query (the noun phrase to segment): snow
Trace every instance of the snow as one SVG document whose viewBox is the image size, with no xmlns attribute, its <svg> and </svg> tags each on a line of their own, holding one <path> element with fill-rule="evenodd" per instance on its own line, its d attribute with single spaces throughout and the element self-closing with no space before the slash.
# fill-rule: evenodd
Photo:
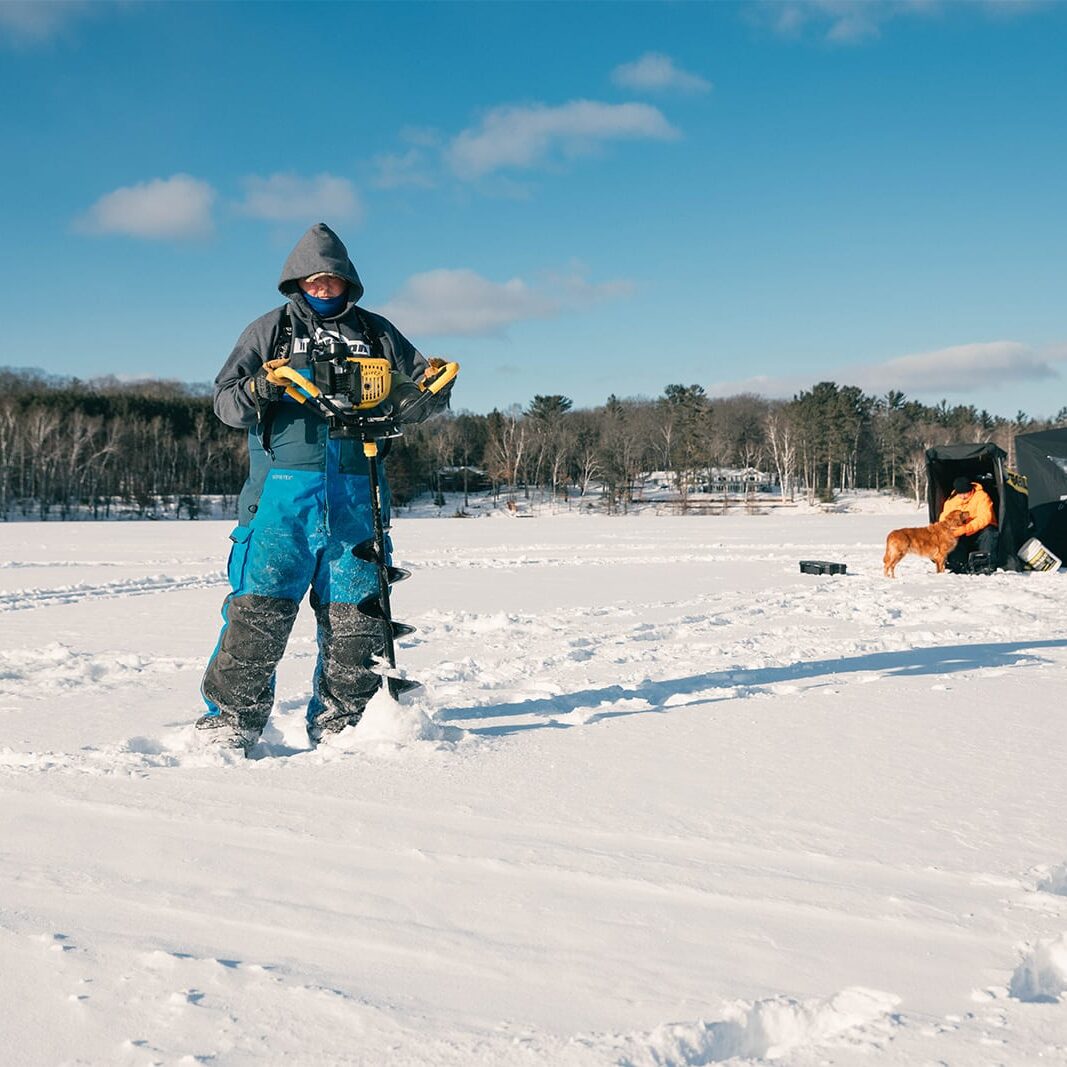
<svg viewBox="0 0 1067 1067">
<path fill-rule="evenodd" d="M 1023 1001 L 1057 1001 L 1063 993 L 1067 992 L 1067 933 L 1056 939 L 1040 941 L 1032 950 L 1028 951 L 1013 974 L 1009 988 L 1011 996 Z"/>
<path fill-rule="evenodd" d="M 379 694 L 359 727 L 310 752 L 301 722 L 316 653 L 309 612 L 303 610 L 281 667 L 273 722 L 247 761 L 195 745 L 199 676 L 218 633 L 228 523 L 11 523 L 0 532 L 0 944 L 0 1026 L 7 1063 L 33 1064 L 274 1063 L 465 1065 L 925 1064 L 1014 1065 L 1067 1061 L 1067 888 L 1064 575 L 937 576 L 928 561 L 907 557 L 893 582 L 880 573 L 886 531 L 921 520 L 908 503 L 871 497 L 759 515 L 602 517 L 569 511 L 487 521 L 401 516 L 393 528 L 398 563 L 414 573 L 394 590 L 395 615 L 419 629 L 399 643 L 400 671 L 425 683 L 398 704 Z M 845 576 L 801 575 L 806 557 L 847 563 Z"/>
</svg>

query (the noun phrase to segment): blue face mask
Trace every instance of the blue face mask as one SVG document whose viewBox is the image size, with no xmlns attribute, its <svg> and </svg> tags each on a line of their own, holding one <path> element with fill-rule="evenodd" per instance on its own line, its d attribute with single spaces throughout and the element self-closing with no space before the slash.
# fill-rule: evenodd
<svg viewBox="0 0 1067 1067">
<path fill-rule="evenodd" d="M 310 307 L 321 317 L 329 317 L 337 314 L 344 309 L 348 299 L 347 289 L 337 297 L 326 299 L 321 299 L 304 292 L 303 297 Z"/>
</svg>

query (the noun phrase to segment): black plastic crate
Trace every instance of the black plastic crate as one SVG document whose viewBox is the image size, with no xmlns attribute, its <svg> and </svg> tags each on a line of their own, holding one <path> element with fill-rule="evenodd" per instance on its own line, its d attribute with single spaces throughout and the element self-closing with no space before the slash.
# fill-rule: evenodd
<svg viewBox="0 0 1067 1067">
<path fill-rule="evenodd" d="M 814 574 L 846 574 L 846 564 L 819 560 L 802 560 L 799 565 L 801 573 Z"/>
</svg>

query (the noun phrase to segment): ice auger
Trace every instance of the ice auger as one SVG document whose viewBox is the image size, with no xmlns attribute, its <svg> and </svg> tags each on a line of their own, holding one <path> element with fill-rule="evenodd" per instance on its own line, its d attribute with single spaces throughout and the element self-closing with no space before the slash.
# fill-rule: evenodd
<svg viewBox="0 0 1067 1067">
<path fill-rule="evenodd" d="M 289 366 L 272 367 L 273 375 L 290 383 L 286 388 L 287 395 L 303 404 L 310 404 L 328 424 L 330 436 L 360 440 L 367 460 L 374 536 L 351 549 L 358 559 L 376 565 L 379 591 L 356 604 L 359 612 L 382 623 L 386 668 L 382 670 L 385 685 L 395 701 L 405 692 L 421 685 L 416 681 L 396 676 L 395 639 L 415 632 L 415 627 L 392 620 L 389 586 L 410 576 L 410 571 L 389 565 L 385 543 L 378 464 L 379 440 L 402 436 L 400 414 L 405 421 L 419 421 L 439 393 L 454 380 L 459 370 L 458 363 L 432 359 L 420 381 L 407 383 L 401 411 L 376 412 L 393 391 L 394 375 L 388 359 L 334 354 L 313 364 L 315 376 L 323 381 L 323 389 Z"/>
</svg>

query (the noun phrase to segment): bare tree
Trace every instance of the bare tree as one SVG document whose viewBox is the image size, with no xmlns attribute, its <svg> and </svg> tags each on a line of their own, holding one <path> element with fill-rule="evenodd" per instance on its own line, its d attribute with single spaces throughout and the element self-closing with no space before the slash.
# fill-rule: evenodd
<svg viewBox="0 0 1067 1067">
<path fill-rule="evenodd" d="M 794 430 L 788 411 L 782 406 L 769 412 L 764 417 L 766 438 L 783 496 L 790 501 L 794 500 L 797 465 L 797 449 Z"/>
<path fill-rule="evenodd" d="M 518 405 L 513 405 L 502 413 L 498 413 L 499 421 L 491 432 L 489 446 L 492 467 L 507 487 L 509 500 L 514 500 L 516 484 L 527 446 L 527 431 L 522 410 Z"/>
</svg>

